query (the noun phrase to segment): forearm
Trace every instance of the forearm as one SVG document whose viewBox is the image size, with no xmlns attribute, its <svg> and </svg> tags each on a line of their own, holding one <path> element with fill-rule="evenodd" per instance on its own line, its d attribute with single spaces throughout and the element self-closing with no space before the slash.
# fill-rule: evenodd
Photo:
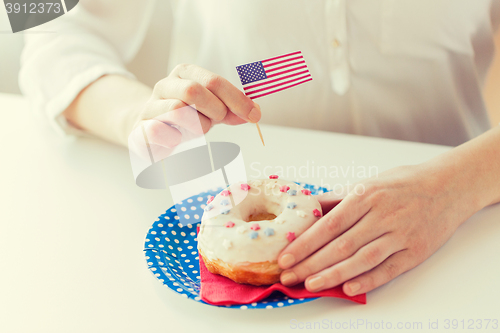
<svg viewBox="0 0 500 333">
<path fill-rule="evenodd" d="M 487 109 L 489 113 L 491 122 L 495 126 L 500 123 L 500 96 L 499 92 L 500 80 L 500 52 L 497 51 L 490 67 L 486 82 L 483 91 Z M 500 51 L 500 30 L 499 28 L 495 37 L 495 49 Z"/>
<path fill-rule="evenodd" d="M 152 89 L 138 81 L 117 75 L 106 75 L 97 80 L 84 89 L 64 112 L 64 116 L 73 125 L 106 140 L 125 146 L 127 146 L 128 136 L 137 120 L 142 109 L 151 95 Z"/>
<path fill-rule="evenodd" d="M 437 176 L 436 179 L 441 179 L 441 185 L 464 205 L 469 205 L 473 213 L 489 205 L 500 202 L 500 125 L 475 138 L 429 161 L 425 164 L 430 167 L 431 172 L 435 171 Z"/>
</svg>

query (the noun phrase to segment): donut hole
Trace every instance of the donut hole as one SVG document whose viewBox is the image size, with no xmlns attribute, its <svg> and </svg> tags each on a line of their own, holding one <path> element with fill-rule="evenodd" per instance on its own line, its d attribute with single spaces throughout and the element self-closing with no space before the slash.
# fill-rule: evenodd
<svg viewBox="0 0 500 333">
<path fill-rule="evenodd" d="M 262 205 L 254 205 L 244 213 L 242 215 L 242 220 L 246 222 L 263 221 L 271 221 L 277 218 L 282 212 L 282 208 L 280 204 L 276 203 L 269 203 Z"/>
<path fill-rule="evenodd" d="M 265 220 L 273 220 L 277 217 L 275 214 L 268 212 L 257 212 L 254 214 L 250 214 L 246 220 L 246 222 L 260 221 Z"/>
</svg>

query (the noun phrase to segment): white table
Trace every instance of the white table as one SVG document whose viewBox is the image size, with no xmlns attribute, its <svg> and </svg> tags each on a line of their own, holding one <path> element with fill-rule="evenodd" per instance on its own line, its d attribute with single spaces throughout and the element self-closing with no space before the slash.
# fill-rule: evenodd
<svg viewBox="0 0 500 333">
<path fill-rule="evenodd" d="M 462 226 L 448 243 L 423 264 L 368 294 L 366 306 L 339 299 L 321 299 L 309 303 L 273 310 L 236 310 L 207 306 L 181 297 L 157 282 L 147 268 L 143 252 L 144 239 L 149 226 L 173 203 L 167 191 L 141 189 L 134 185 L 127 150 L 95 139 L 68 140 L 59 137 L 32 115 L 24 98 L 0 93 L 0 109 L 3 116 L 0 124 L 1 162 L 0 257 L 0 332 L 244 332 L 279 332 L 299 329 L 300 325 L 340 323 L 370 321 L 374 327 L 390 322 L 394 330 L 399 323 L 409 326 L 421 321 L 423 331 L 428 331 L 429 321 L 438 321 L 440 331 L 467 331 L 460 329 L 445 329 L 445 319 L 465 320 L 466 328 L 471 320 L 500 319 L 500 222 L 500 206 L 489 207 L 478 213 Z M 218 126 L 206 136 L 212 141 L 231 141 L 241 145 L 249 176 L 254 177 L 268 165 L 268 174 L 280 166 L 303 166 L 301 181 L 319 184 L 322 178 L 312 174 L 312 166 L 336 166 L 346 171 L 348 166 L 378 166 L 379 172 L 399 165 L 420 163 L 449 149 L 448 147 L 261 125 L 267 146 L 262 148 L 254 125 L 243 125 L 238 127 Z M 341 183 L 358 179 L 349 172 L 335 181 Z M 366 324 L 349 330 L 362 332 L 367 330 Z M 475 329 L 482 332 L 493 331 L 491 321 L 488 329 Z M 309 160 L 309 175 L 304 174 Z"/>
</svg>

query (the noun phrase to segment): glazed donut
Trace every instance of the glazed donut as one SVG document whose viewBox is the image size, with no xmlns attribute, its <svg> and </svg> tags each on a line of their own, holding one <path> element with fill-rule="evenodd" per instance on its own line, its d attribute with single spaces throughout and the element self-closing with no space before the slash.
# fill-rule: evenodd
<svg viewBox="0 0 500 333">
<path fill-rule="evenodd" d="M 268 285 L 278 282 L 282 270 L 277 263 L 278 254 L 291 242 L 319 219 L 322 215 L 320 204 L 311 192 L 292 182 L 277 179 L 276 175 L 267 180 L 254 180 L 247 183 L 237 183 L 222 191 L 217 196 L 209 198 L 205 207 L 198 238 L 198 251 L 207 268 L 211 273 L 223 275 L 238 283 L 245 283 L 255 285 Z M 244 199 L 235 201 L 243 195 Z M 233 207 L 234 201 L 239 203 Z"/>
</svg>

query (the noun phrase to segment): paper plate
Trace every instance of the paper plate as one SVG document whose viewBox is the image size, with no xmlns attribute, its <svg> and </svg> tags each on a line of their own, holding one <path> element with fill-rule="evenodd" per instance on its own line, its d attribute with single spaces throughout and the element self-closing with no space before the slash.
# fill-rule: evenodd
<svg viewBox="0 0 500 333">
<path fill-rule="evenodd" d="M 167 210 L 152 226 L 148 232 L 145 242 L 145 254 L 148 268 L 160 282 L 182 296 L 204 304 L 212 305 L 205 302 L 200 298 L 200 279 L 196 232 L 196 227 L 200 222 L 207 199 L 218 194 L 223 188 L 218 188 L 190 197 Z M 318 298 L 293 299 L 279 292 L 275 292 L 265 299 L 258 302 L 242 305 L 220 306 L 219 307 L 243 309 L 269 309 L 288 306 L 312 301 Z M 303 183 L 296 183 L 307 189 L 311 190 L 312 194 L 320 194 L 326 192 L 325 188 Z M 184 218 L 192 220 L 192 224 L 183 227 L 178 221 L 178 214 L 183 214 Z M 176 207 L 180 209 L 178 212 Z"/>
</svg>

